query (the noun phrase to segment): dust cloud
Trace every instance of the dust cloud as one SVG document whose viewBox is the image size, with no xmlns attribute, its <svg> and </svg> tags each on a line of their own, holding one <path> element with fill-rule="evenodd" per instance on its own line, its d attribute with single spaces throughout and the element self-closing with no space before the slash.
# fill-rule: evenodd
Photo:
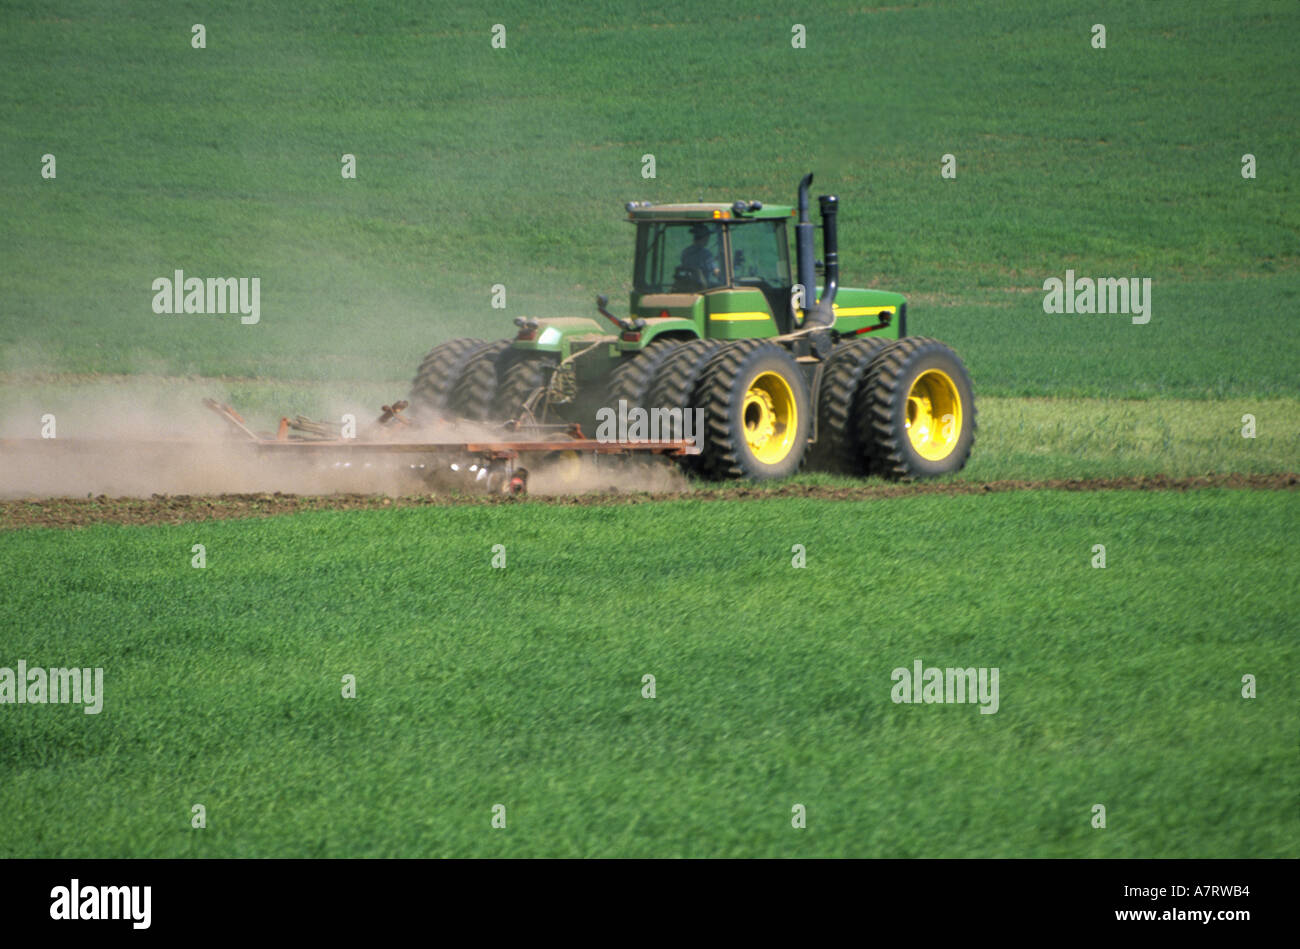
<svg viewBox="0 0 1300 949">
<path fill-rule="evenodd" d="M 275 436 L 281 414 L 293 418 L 297 413 L 291 407 L 282 413 L 271 407 L 273 394 L 256 396 L 257 412 L 241 409 L 231 387 L 208 380 L 133 379 L 106 382 L 102 380 L 43 387 L 44 395 L 6 395 L 0 414 L 0 497 L 7 499 L 98 496 L 147 498 L 156 495 L 199 495 L 275 493 L 303 495 L 380 494 L 392 496 L 486 492 L 489 476 L 475 457 L 456 452 L 372 451 L 357 445 L 344 449 L 313 448 L 306 439 L 301 446 L 265 449 L 202 403 L 205 397 L 234 406 L 252 432 L 267 439 Z M 541 495 L 689 490 L 689 482 L 671 459 L 649 456 L 595 456 L 561 452 L 522 457 L 517 463 L 528 470 L 528 493 Z M 317 382 L 320 392 L 286 401 L 320 407 L 314 418 L 338 421 L 348 414 L 355 416 L 357 441 L 392 445 L 520 440 L 526 436 L 505 433 L 499 427 L 440 419 L 414 419 L 422 424 L 376 424 L 384 399 L 369 392 L 341 393 Z"/>
</svg>

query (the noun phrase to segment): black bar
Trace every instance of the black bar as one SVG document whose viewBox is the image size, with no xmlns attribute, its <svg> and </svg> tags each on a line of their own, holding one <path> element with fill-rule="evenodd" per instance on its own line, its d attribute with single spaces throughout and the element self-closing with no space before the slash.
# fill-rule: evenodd
<svg viewBox="0 0 1300 949">
<path fill-rule="evenodd" d="M 812 946 L 824 942 L 815 934 L 845 931 L 864 935 L 902 929 L 926 941 L 937 935 L 988 936 L 1129 932 L 1134 940 L 1205 933 L 1226 944 L 1287 925 L 1297 861 L 1228 860 L 690 860 L 684 861 L 362 860 L 11 860 L 0 863 L 0 917 L 7 938 L 24 931 L 53 936 L 186 936 L 292 935 L 300 943 L 313 934 L 335 941 L 349 934 L 371 936 L 400 929 L 427 933 L 495 936 L 519 926 L 541 936 L 614 933 L 671 936 L 671 926 L 771 933 L 788 928 Z M 149 886 L 149 928 L 137 930 L 133 921 L 51 919 L 55 887 L 69 889 L 74 878 L 83 896 L 89 886 Z M 1177 917 L 1176 913 L 1247 913 L 1249 918 L 1200 920 Z M 1132 912 L 1155 914 L 1151 919 L 1118 918 Z"/>
</svg>

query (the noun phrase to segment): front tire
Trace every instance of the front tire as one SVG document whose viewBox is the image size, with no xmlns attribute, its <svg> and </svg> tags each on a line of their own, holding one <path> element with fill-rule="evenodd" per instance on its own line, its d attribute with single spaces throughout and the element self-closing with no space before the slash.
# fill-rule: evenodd
<svg viewBox="0 0 1300 949">
<path fill-rule="evenodd" d="M 885 349 L 871 362 L 855 403 L 860 441 L 871 454 L 872 473 L 896 481 L 940 476 L 962 470 L 973 448 L 976 426 L 976 413 L 970 376 L 958 356 L 941 341 L 923 337 L 908 337 Z"/>
</svg>

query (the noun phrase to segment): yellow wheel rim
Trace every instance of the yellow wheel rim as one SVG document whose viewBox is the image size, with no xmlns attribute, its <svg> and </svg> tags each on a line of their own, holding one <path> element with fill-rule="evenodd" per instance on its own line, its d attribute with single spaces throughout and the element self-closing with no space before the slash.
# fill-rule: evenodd
<svg viewBox="0 0 1300 949">
<path fill-rule="evenodd" d="M 745 394 L 742 410 L 742 417 L 746 442 L 755 459 L 761 463 L 771 465 L 781 461 L 792 451 L 797 431 L 798 410 L 793 390 L 788 382 L 777 372 L 764 372 L 755 377 Z"/>
<path fill-rule="evenodd" d="M 909 439 L 915 451 L 925 460 L 936 461 L 946 458 L 955 448 L 962 430 L 963 420 L 963 406 L 956 386 L 947 374 L 936 368 L 921 373 L 913 383 L 909 392 L 906 407 L 906 424 Z"/>
</svg>

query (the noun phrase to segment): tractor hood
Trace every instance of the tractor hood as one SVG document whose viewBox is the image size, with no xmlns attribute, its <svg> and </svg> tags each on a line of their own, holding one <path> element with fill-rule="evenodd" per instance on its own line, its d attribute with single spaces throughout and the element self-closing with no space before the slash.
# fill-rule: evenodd
<svg viewBox="0 0 1300 949">
<path fill-rule="evenodd" d="M 535 337 L 526 340 L 516 339 L 514 347 L 520 349 L 547 351 L 560 351 L 567 350 L 567 343 L 575 340 L 594 341 L 600 338 L 614 338 L 613 328 L 611 324 L 584 317 L 538 318 Z"/>
</svg>

